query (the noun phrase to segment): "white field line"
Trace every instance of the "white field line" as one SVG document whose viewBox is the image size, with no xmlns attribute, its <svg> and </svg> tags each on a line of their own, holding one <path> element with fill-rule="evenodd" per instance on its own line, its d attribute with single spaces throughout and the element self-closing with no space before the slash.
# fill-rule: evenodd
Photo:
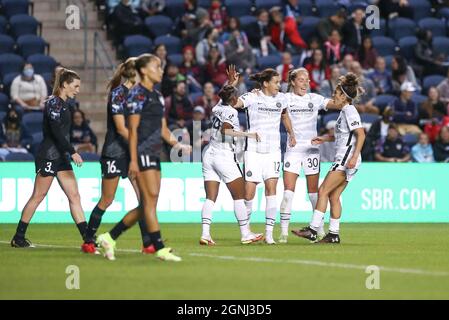
<svg viewBox="0 0 449 320">
<path fill-rule="evenodd" d="M 242 261 L 264 263 L 287 264 L 307 265 L 330 268 L 332 268 L 366 270 L 369 265 L 362 265 L 343 263 L 331 262 L 327 262 L 315 260 L 289 259 L 279 259 L 256 257 L 242 257 L 218 255 L 214 255 L 191 252 L 189 256 L 232 261 Z M 449 272 L 439 271 L 432 271 L 419 269 L 415 269 L 391 267 L 378 266 L 381 271 L 388 272 L 406 274 L 411 274 L 428 276 L 449 277 Z M 76 249 L 80 249 L 80 247 L 74 246 L 68 246 L 45 244 L 35 244 L 36 247 L 49 248 Z M 140 253 L 140 250 L 132 249 L 117 249 L 116 252 L 136 253 Z M 9 241 L 0 241 L 1 244 L 9 244 Z"/>
</svg>

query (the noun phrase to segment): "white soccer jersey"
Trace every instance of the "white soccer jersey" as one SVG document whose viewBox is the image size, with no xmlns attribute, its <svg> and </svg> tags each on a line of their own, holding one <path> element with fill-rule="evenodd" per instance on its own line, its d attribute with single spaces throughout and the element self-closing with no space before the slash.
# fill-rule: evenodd
<svg viewBox="0 0 449 320">
<path fill-rule="evenodd" d="M 235 131 L 239 131 L 240 129 L 238 114 L 237 110 L 232 107 L 228 105 L 223 105 L 220 101 L 212 110 L 212 123 L 210 141 L 210 145 L 218 149 L 228 150 L 235 151 L 235 143 L 234 138 L 230 136 L 222 135 L 221 131 L 224 123 L 229 123 Z"/>
<path fill-rule="evenodd" d="M 348 160 L 350 159 L 354 152 L 356 141 L 355 137 L 353 137 L 353 131 L 359 128 L 363 128 L 361 119 L 359 114 L 354 105 L 346 105 L 341 111 L 336 123 L 335 132 L 335 146 L 336 150 L 335 163 L 341 166 L 345 166 Z"/>
<path fill-rule="evenodd" d="M 256 93 L 249 92 L 241 96 L 240 98 L 243 102 L 244 109 L 246 109 L 247 115 L 247 132 L 258 132 L 261 141 L 257 143 L 256 139 L 246 139 L 246 151 L 252 151 L 260 153 L 271 153 L 280 151 L 280 127 L 281 115 L 286 106 L 283 94 L 279 94 L 275 96 L 265 96 L 262 92 Z"/>
<path fill-rule="evenodd" d="M 326 106 L 330 100 L 318 94 L 312 93 L 307 93 L 302 96 L 292 93 L 285 93 L 284 95 L 296 140 L 297 144 L 293 147 L 290 147 L 287 143 L 287 152 L 302 152 L 312 147 L 318 149 L 318 147 L 316 147 L 311 144 L 311 140 L 317 136 L 317 124 L 318 112 L 321 110 L 327 110 Z"/>
</svg>

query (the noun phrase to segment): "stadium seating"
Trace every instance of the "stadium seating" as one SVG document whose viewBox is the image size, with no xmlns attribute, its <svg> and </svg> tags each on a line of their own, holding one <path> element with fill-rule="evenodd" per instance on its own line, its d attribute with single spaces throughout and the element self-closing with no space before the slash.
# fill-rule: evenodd
<svg viewBox="0 0 449 320">
<path fill-rule="evenodd" d="M 31 63 L 36 73 L 41 75 L 45 73 L 53 73 L 57 63 L 53 57 L 41 54 L 35 54 L 31 55 L 27 58 L 27 62 Z"/>
<path fill-rule="evenodd" d="M 11 32 L 16 38 L 23 35 L 29 35 L 27 34 L 37 35 L 37 31 L 39 26 L 39 22 L 33 17 L 25 14 L 19 14 L 10 18 L 10 22 Z"/>
<path fill-rule="evenodd" d="M 133 35 L 125 38 L 124 42 L 124 46 L 126 54 L 128 57 L 137 56 L 144 53 L 148 53 L 152 51 L 153 45 L 152 40 L 147 37 L 140 35 Z"/>
<path fill-rule="evenodd" d="M 268 10 L 269 10 L 273 7 L 277 6 L 282 7 L 283 5 L 283 4 L 282 0 L 255 0 L 255 7 L 259 9 L 262 8 Z"/>
<path fill-rule="evenodd" d="M 446 77 L 439 75 L 429 75 L 431 76 L 426 76 L 423 80 L 423 93 L 427 93 L 429 88 L 433 86 L 437 87 L 436 86 L 446 79 Z"/>
<path fill-rule="evenodd" d="M 168 60 L 172 63 L 178 66 L 180 66 L 182 64 L 183 60 L 183 55 L 179 53 L 175 53 L 177 54 L 172 54 L 168 55 Z"/>
<path fill-rule="evenodd" d="M 418 142 L 418 136 L 415 134 L 405 134 L 403 137 L 403 139 L 404 143 L 408 145 L 410 147 L 414 145 Z"/>
<path fill-rule="evenodd" d="M 253 16 L 249 15 L 245 15 L 247 16 L 242 16 L 239 18 L 241 29 L 245 30 L 246 31 L 250 25 L 256 22 L 257 22 L 257 18 Z"/>
<path fill-rule="evenodd" d="M 0 92 L 0 112 L 6 112 L 8 109 L 9 103 L 9 99 L 7 95 L 3 93 Z"/>
<path fill-rule="evenodd" d="M 46 49 L 49 45 L 48 44 L 42 37 L 34 35 L 21 35 L 17 40 L 18 49 L 22 56 L 25 58 L 35 54 L 44 54 Z"/>
<path fill-rule="evenodd" d="M 379 23 L 379 27 L 378 29 L 374 29 L 370 30 L 370 36 L 373 37 L 382 36 L 386 36 L 387 34 L 386 20 L 384 19 L 380 19 Z"/>
<path fill-rule="evenodd" d="M 43 116 L 43 112 L 31 112 L 24 114 L 22 121 L 25 126 L 26 126 L 30 133 L 31 134 L 32 134 L 43 131 L 42 130 Z"/>
<path fill-rule="evenodd" d="M 383 94 L 385 95 L 379 95 L 374 98 L 374 100 L 373 104 L 379 108 L 382 112 L 384 110 L 386 106 L 391 105 L 396 98 L 395 96 L 387 94 Z"/>
<path fill-rule="evenodd" d="M 156 37 L 170 34 L 172 32 L 174 24 L 171 18 L 162 15 L 159 15 L 155 16 L 151 16 L 146 18 L 145 21 L 145 25 L 150 34 L 152 38 L 156 38 Z"/>
<path fill-rule="evenodd" d="M 334 14 L 338 11 L 340 7 L 332 0 L 316 0 L 316 6 L 320 17 L 328 17 Z"/>
<path fill-rule="evenodd" d="M 6 115 L 6 112 L 4 111 L 0 111 L 0 122 L 1 124 L 3 120 Z"/>
<path fill-rule="evenodd" d="M 2 3 L 2 7 L 3 11 L 8 18 L 18 14 L 28 14 L 29 10 L 29 1 L 27 0 L 3 0 Z"/>
<path fill-rule="evenodd" d="M 16 72 L 11 72 L 13 73 L 9 73 L 4 76 L 2 81 L 3 83 L 3 92 L 9 96 L 10 94 L 10 88 L 13 81 L 20 73 Z"/>
<path fill-rule="evenodd" d="M 380 116 L 378 115 L 366 113 L 363 113 L 359 116 L 361 116 L 361 119 L 362 123 L 369 123 L 371 124 L 380 119 Z"/>
<path fill-rule="evenodd" d="M 388 55 L 394 55 L 396 52 L 396 42 L 391 38 L 382 36 L 378 36 L 372 38 L 373 45 L 376 49 L 379 55 L 383 56 Z"/>
<path fill-rule="evenodd" d="M 8 22 L 6 18 L 5 17 L 0 15 L 0 34 L 5 34 L 7 31 L 7 26 Z"/>
<path fill-rule="evenodd" d="M 426 0 L 408 0 L 410 7 L 412 7 L 413 8 L 414 20 L 417 21 L 423 18 L 429 17 L 432 15 L 430 2 Z"/>
<path fill-rule="evenodd" d="M 4 77 L 6 75 L 9 73 L 13 73 L 14 72 L 19 73 L 23 70 L 22 69 L 24 63 L 24 59 L 20 56 L 15 54 L 7 53 L 5 54 L 0 54 L 0 75 Z"/>
<path fill-rule="evenodd" d="M 428 99 L 428 97 L 417 92 L 415 92 L 412 97 L 412 100 L 418 104 L 419 105 L 420 105 Z"/>
<path fill-rule="evenodd" d="M 185 1 L 183 0 L 167 0 L 165 6 L 165 10 L 167 13 L 170 18 L 175 19 L 184 15 L 185 11 Z"/>
<path fill-rule="evenodd" d="M 247 127 L 247 120 L 245 112 L 239 112 L 238 115 L 240 125 L 244 127 L 246 131 Z"/>
<path fill-rule="evenodd" d="M 415 58 L 415 52 L 414 50 L 418 40 L 415 36 L 408 36 L 400 39 L 399 39 L 398 43 L 400 50 L 401 55 L 405 57 L 406 59 L 410 61 Z"/>
<path fill-rule="evenodd" d="M 168 54 L 172 54 L 179 53 L 182 51 L 182 45 L 181 41 L 178 37 L 169 35 L 164 35 L 166 36 L 160 36 L 156 38 L 154 42 L 155 46 L 159 45 L 160 44 L 164 44 L 166 48 Z"/>
<path fill-rule="evenodd" d="M 5 157 L 5 161 L 34 161 L 34 156 L 30 153 L 12 152 Z"/>
<path fill-rule="evenodd" d="M 15 47 L 15 42 L 13 38 L 9 36 L 4 34 L 0 34 L 0 54 L 9 53 L 14 53 Z"/>
<path fill-rule="evenodd" d="M 234 17 L 239 17 L 244 16 L 251 15 L 252 4 L 248 1 L 236 0 L 225 0 L 225 4 L 228 15 Z"/>
<path fill-rule="evenodd" d="M 434 37 L 439 36 L 446 36 L 446 28 L 445 23 L 443 20 L 435 18 L 423 18 L 425 19 L 421 19 L 418 23 L 418 25 L 421 29 L 430 30 L 431 30 Z"/>
<path fill-rule="evenodd" d="M 388 29 L 388 33 L 390 37 L 391 37 L 397 41 L 402 38 L 408 36 L 415 36 L 417 27 L 414 21 L 410 19 L 398 17 L 393 19 L 389 21 Z"/>
<path fill-rule="evenodd" d="M 80 153 L 81 158 L 82 156 L 83 161 L 91 162 L 95 162 L 100 160 L 100 156 L 98 154 L 94 153 L 87 152 L 84 152 Z"/>
<path fill-rule="evenodd" d="M 276 54 L 271 55 L 258 57 L 257 58 L 257 64 L 260 70 L 261 69 L 270 68 L 274 68 L 280 64 L 282 60 L 280 55 Z"/>
<path fill-rule="evenodd" d="M 43 134 L 41 130 L 40 132 L 38 132 L 31 134 L 33 140 L 32 141 L 31 147 L 31 151 L 35 156 L 36 154 L 37 150 L 43 139 Z"/>
<path fill-rule="evenodd" d="M 433 40 L 432 44 L 434 52 L 438 54 L 438 53 L 442 53 L 446 55 L 447 56 L 449 56 L 449 38 L 447 37 L 434 37 Z"/>
<path fill-rule="evenodd" d="M 449 18 L 449 8 L 445 7 L 443 8 L 441 8 L 438 12 L 437 17 L 440 18 L 445 18 L 447 21 Z"/>
<path fill-rule="evenodd" d="M 302 16 L 310 16 L 314 15 L 314 9 L 313 4 L 311 0 L 300 0 L 298 4 Z"/>
<path fill-rule="evenodd" d="M 308 16 L 304 17 L 301 24 L 298 29 L 299 29 L 300 34 L 302 37 L 306 42 L 310 41 L 312 37 L 316 36 L 316 28 L 319 22 L 320 22 L 320 18 L 311 16 Z"/>
<path fill-rule="evenodd" d="M 325 114 L 322 118 L 322 126 L 325 127 L 328 122 L 331 121 L 336 121 L 338 119 L 339 113 L 335 112 L 333 112 L 331 113 Z"/>
</svg>

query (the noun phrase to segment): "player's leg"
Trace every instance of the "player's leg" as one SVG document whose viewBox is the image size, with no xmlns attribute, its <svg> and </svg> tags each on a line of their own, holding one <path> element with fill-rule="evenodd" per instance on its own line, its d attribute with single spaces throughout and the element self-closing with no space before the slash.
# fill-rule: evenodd
<svg viewBox="0 0 449 320">
<path fill-rule="evenodd" d="M 245 201 L 244 201 L 246 209 L 247 214 L 248 228 L 250 228 L 250 221 L 253 208 L 253 202 L 256 192 L 258 182 L 246 181 L 245 184 Z"/>
<path fill-rule="evenodd" d="M 318 196 L 319 174 L 313 174 L 311 175 L 306 175 L 307 188 L 308 192 L 309 200 L 311 202 L 312 208 L 312 212 L 314 212 L 317 204 L 318 198 Z M 324 227 L 324 215 L 321 223 L 318 229 L 318 237 L 322 238 L 325 234 Z"/>
<path fill-rule="evenodd" d="M 32 194 L 30 198 L 24 207 L 22 211 L 21 218 L 19 222 L 17 227 L 16 232 L 11 242 L 11 246 L 14 247 L 24 248 L 27 247 L 34 247 L 31 242 L 27 239 L 25 237 L 28 226 L 37 208 L 46 196 L 51 185 L 54 177 L 52 176 L 43 176 L 38 173 L 35 179 L 34 188 Z"/>
<path fill-rule="evenodd" d="M 212 222 L 212 213 L 214 205 L 218 196 L 220 182 L 218 181 L 208 180 L 210 181 L 204 181 L 204 185 L 206 193 L 206 199 L 203 205 L 201 214 L 202 222 L 202 235 L 200 239 L 200 245 L 215 245 L 215 243 L 212 239 L 210 232 L 210 226 Z"/>
<path fill-rule="evenodd" d="M 86 235 L 87 225 L 82 207 L 76 179 L 73 170 L 65 170 L 63 171 L 57 171 L 57 179 L 60 186 L 68 198 L 70 210 L 73 219 L 76 224 L 80 234 L 84 241 Z"/>
<path fill-rule="evenodd" d="M 296 184 L 299 174 L 292 172 L 284 170 L 284 174 L 283 178 L 284 184 L 284 192 L 282 201 L 280 207 L 280 214 L 281 234 L 279 240 L 280 243 L 287 243 L 288 233 L 289 224 L 291 216 L 291 210 L 295 189 Z"/>
<path fill-rule="evenodd" d="M 275 244 L 273 237 L 273 231 L 275 223 L 277 209 L 276 192 L 277 183 L 278 179 L 276 178 L 270 178 L 264 181 L 265 187 L 266 208 L 265 211 L 266 220 L 265 235 L 265 242 L 268 244 Z"/>
<path fill-rule="evenodd" d="M 342 210 L 341 202 L 340 197 L 346 187 L 348 183 L 347 181 L 343 181 L 337 188 L 331 192 L 329 196 L 329 200 L 331 208 L 331 215 L 329 227 L 329 232 L 323 239 L 318 242 L 322 243 L 340 243 L 339 231 L 340 227 L 340 221 Z"/>
</svg>

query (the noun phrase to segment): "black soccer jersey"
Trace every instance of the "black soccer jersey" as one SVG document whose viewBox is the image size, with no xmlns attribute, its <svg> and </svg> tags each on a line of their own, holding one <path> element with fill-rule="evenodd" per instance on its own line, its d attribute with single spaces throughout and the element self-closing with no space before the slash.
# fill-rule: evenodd
<svg viewBox="0 0 449 320">
<path fill-rule="evenodd" d="M 164 113 L 164 100 L 160 93 L 156 91 L 150 91 L 140 84 L 138 84 L 129 91 L 127 107 L 129 115 L 136 114 L 140 114 L 141 118 L 138 130 L 138 153 L 156 157 L 159 159 L 162 146 L 161 132 L 162 120 Z"/>
<path fill-rule="evenodd" d="M 126 140 L 118 133 L 113 118 L 114 115 L 124 115 L 126 118 L 127 102 L 127 98 L 129 90 L 126 86 L 122 85 L 112 89 L 108 99 L 107 112 L 107 131 L 103 148 L 102 153 L 102 157 L 113 158 L 122 158 L 128 156 L 128 144 Z"/>
<path fill-rule="evenodd" d="M 71 155 L 75 153 L 75 150 L 70 143 L 70 132 L 72 117 L 69 107 L 65 101 L 59 97 L 55 96 L 50 96 L 45 103 L 43 118 L 43 139 L 38 152 L 37 157 L 43 159 L 53 160 L 65 157 L 67 153 Z"/>
</svg>

